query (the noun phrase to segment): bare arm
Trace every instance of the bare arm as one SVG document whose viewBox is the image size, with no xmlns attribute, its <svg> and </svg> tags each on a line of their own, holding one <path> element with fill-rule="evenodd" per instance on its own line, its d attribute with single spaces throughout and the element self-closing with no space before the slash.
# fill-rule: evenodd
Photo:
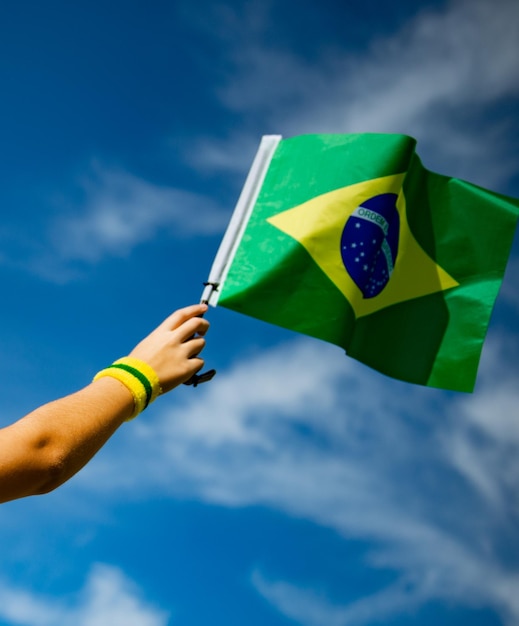
<svg viewBox="0 0 519 626">
<path fill-rule="evenodd" d="M 107 377 L 97 380 L 76 393 L 42 406 L 8 427 L 0 429 L 0 502 L 51 491 L 67 480 L 83 467 L 106 442 L 122 423 L 131 416 L 134 406 L 133 396 L 127 388 L 116 379 Z M 134 348 L 130 355 L 148 363 L 157 373 L 164 393 L 184 382 L 203 367 L 203 360 L 198 356 L 205 344 L 203 336 L 208 328 L 208 321 L 198 317 L 206 311 L 206 305 L 194 305 L 177 311 Z"/>
</svg>

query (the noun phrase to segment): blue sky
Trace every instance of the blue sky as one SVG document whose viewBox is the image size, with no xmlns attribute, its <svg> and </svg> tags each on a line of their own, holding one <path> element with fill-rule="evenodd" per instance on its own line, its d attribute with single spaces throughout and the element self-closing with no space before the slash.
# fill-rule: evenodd
<svg viewBox="0 0 519 626">
<path fill-rule="evenodd" d="M 126 352 L 173 309 L 196 301 L 262 134 L 320 132 L 403 132 L 415 136 L 426 167 L 519 197 L 519 5 L 516 0 L 464 0 L 391 3 L 329 0 L 294 2 L 207 2 L 3 1 L 0 13 L 0 208 L 0 281 L 3 293 L 0 360 L 3 395 L 2 424 L 10 423 L 39 404 L 82 387 L 101 368 Z M 290 626 L 458 625 L 511 626 L 519 623 L 519 505 L 519 357 L 519 241 L 517 237 L 484 350 L 476 391 L 471 395 L 448 393 L 392 381 L 345 357 L 339 349 L 221 309 L 211 310 L 206 362 L 219 370 L 214 382 L 196 389 L 183 387 L 157 402 L 137 420 L 123 427 L 84 471 L 52 495 L 2 505 L 0 512 L 0 626 L 195 626 L 204 624 Z"/>
</svg>

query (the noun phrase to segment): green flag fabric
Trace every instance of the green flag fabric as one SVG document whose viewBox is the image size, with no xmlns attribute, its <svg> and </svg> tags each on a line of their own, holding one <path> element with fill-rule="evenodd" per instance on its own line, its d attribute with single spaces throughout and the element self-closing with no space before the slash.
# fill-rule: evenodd
<svg viewBox="0 0 519 626">
<path fill-rule="evenodd" d="M 308 135 L 285 139 L 269 136 L 270 148 L 259 152 L 246 184 L 248 189 L 232 232 L 228 233 L 223 265 L 213 278 L 209 302 L 343 347 L 348 355 L 385 374 L 409 382 L 459 391 L 473 391 L 483 342 L 508 259 L 519 212 L 519 201 L 483 189 L 466 182 L 427 171 L 415 152 L 416 140 L 404 135 L 352 134 L 344 135 Z"/>
</svg>

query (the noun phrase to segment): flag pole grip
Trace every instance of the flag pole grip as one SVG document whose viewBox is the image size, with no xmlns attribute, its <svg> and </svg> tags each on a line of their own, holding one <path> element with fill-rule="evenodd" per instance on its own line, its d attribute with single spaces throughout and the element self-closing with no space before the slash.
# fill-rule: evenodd
<svg viewBox="0 0 519 626">
<path fill-rule="evenodd" d="M 199 384 L 210 381 L 214 377 L 216 373 L 216 369 L 211 369 L 201 374 L 195 374 L 189 379 L 182 384 L 188 386 L 192 386 L 196 388 Z M 204 291 L 201 300 L 200 304 L 208 304 L 210 296 L 213 290 L 217 290 L 218 283 L 208 282 L 204 282 Z M 203 317 L 203 313 L 202 315 L 198 317 Z"/>
</svg>

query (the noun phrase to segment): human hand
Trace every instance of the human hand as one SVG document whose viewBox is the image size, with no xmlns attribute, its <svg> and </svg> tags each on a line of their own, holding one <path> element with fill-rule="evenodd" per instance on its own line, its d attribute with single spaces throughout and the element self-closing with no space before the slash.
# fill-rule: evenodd
<svg viewBox="0 0 519 626">
<path fill-rule="evenodd" d="M 172 314 L 134 348 L 129 356 L 139 359 L 149 364 L 157 374 L 164 394 L 182 383 L 188 380 L 204 366 L 204 360 L 198 356 L 205 346 L 204 336 L 209 328 L 209 322 L 201 317 L 207 310 L 207 304 L 197 304 L 180 309 Z"/>
</svg>

